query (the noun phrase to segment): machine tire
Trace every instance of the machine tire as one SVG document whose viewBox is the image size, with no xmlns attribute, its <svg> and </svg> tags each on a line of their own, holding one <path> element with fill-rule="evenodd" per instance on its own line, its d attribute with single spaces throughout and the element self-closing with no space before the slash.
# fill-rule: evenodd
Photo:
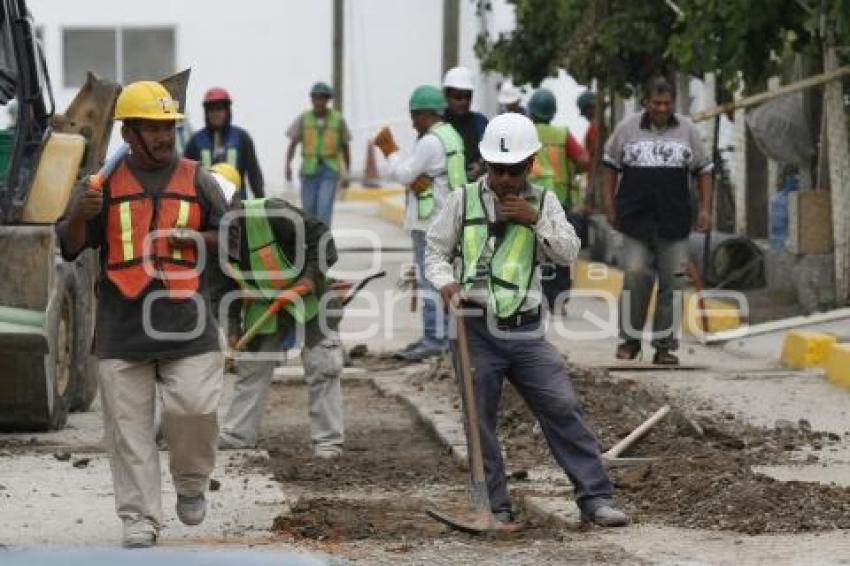
<svg viewBox="0 0 850 566">
<path fill-rule="evenodd" d="M 76 261 L 76 286 L 74 320 L 73 374 L 70 391 L 70 398 L 69 410 L 75 412 L 83 412 L 88 411 L 97 394 L 98 386 L 98 359 L 91 353 L 95 312 L 95 306 L 94 297 L 92 292 L 97 265 L 97 258 L 94 252 L 86 252 Z"/>
<path fill-rule="evenodd" d="M 34 384 L 39 383 L 43 388 L 39 396 L 41 406 L 38 411 L 43 428 L 54 430 L 63 428 L 67 421 L 67 414 L 70 406 L 74 379 L 73 362 L 76 280 L 72 264 L 58 264 L 56 272 L 56 293 L 48 306 L 46 323 L 49 351 L 43 358 L 41 372 L 36 372 L 42 379 L 33 380 Z"/>
</svg>

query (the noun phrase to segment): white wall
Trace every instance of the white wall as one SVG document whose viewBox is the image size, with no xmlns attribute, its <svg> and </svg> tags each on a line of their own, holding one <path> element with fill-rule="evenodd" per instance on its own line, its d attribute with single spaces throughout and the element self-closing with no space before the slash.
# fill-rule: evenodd
<svg viewBox="0 0 850 566">
<path fill-rule="evenodd" d="M 66 107 L 76 91 L 63 88 L 61 39 L 63 27 L 172 26 L 176 29 L 176 70 L 191 66 L 192 74 L 188 95 L 188 116 L 194 129 L 204 126 L 200 99 L 210 86 L 225 86 L 234 98 L 234 123 L 248 130 L 253 136 L 268 185 L 279 188 L 283 186 L 283 162 L 286 145 L 285 130 L 293 119 L 310 104 L 307 92 L 314 80 L 332 81 L 332 0 L 277 0 L 273 2 L 218 0 L 148 0 L 141 2 L 106 0 L 28 0 L 36 22 L 43 27 L 46 54 L 59 109 Z M 411 91 L 420 84 L 441 84 L 443 0 L 346 0 L 344 113 L 353 132 L 352 167 L 355 173 L 363 169 L 366 143 L 382 125 L 390 125 L 403 148 L 411 147 L 414 137 L 406 106 Z M 473 1 L 461 1 L 460 63 L 471 68 L 479 80 L 474 106 L 485 110 L 494 107 L 497 79 L 482 77 L 472 48 L 480 26 Z M 559 79 L 545 82 L 558 96 L 559 112 L 555 120 L 566 124 L 580 137 L 586 125 L 575 110 L 575 99 L 582 89 L 563 73 Z M 513 28 L 513 8 L 504 0 L 495 0 L 486 25 L 493 34 Z"/>
</svg>

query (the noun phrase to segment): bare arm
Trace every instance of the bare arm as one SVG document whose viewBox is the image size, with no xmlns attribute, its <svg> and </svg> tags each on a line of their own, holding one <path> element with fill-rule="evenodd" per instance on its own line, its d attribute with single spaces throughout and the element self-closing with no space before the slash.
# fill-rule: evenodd
<svg viewBox="0 0 850 566">
<path fill-rule="evenodd" d="M 614 227 L 616 227 L 617 221 L 616 215 L 615 200 L 616 187 L 618 175 L 617 171 L 610 167 L 604 167 L 602 177 L 602 189 L 603 206 L 609 222 Z"/>
<path fill-rule="evenodd" d="M 286 179 L 290 181 L 292 177 L 291 168 L 291 163 L 295 155 L 296 150 L 298 143 L 298 139 L 291 139 L 287 149 L 285 164 L 286 172 Z"/>
</svg>

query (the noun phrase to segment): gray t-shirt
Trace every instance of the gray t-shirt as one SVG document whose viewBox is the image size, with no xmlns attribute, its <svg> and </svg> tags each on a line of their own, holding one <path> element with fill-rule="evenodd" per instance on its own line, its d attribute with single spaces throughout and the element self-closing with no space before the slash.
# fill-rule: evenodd
<svg viewBox="0 0 850 566">
<path fill-rule="evenodd" d="M 101 359 L 123 359 L 133 361 L 157 359 L 175 359 L 219 350 L 219 334 L 211 312 L 205 283 L 206 277 L 200 277 L 200 286 L 195 300 L 174 301 L 164 298 L 151 301 L 149 307 L 150 326 L 159 333 L 188 333 L 182 338 L 163 338 L 151 335 L 144 326 L 145 297 L 156 291 L 166 289 L 160 280 L 154 280 L 138 299 L 127 299 L 105 275 L 107 248 L 105 244 L 106 214 L 105 210 L 87 223 L 86 248 L 100 249 L 101 272 L 97 284 L 97 309 L 95 329 L 94 354 Z M 195 178 L 198 202 L 201 209 L 202 231 L 216 230 L 227 207 L 220 190 L 214 178 L 199 166 Z M 170 166 L 155 170 L 142 170 L 127 163 L 132 173 L 148 194 L 156 195 L 166 186 L 178 162 L 176 155 Z M 65 251 L 64 218 L 57 228 L 64 258 L 71 261 L 79 254 Z M 75 201 L 85 193 L 87 187 L 79 185 L 67 210 L 72 210 Z M 218 261 L 218 255 L 214 249 L 207 253 L 207 261 Z M 105 208 L 108 195 L 106 186 L 104 204 Z"/>
<path fill-rule="evenodd" d="M 666 239 L 679 239 L 687 237 L 691 229 L 693 214 L 690 191 L 689 175 L 709 174 L 713 166 L 710 157 L 706 152 L 697 127 L 687 118 L 673 114 L 665 126 L 659 129 L 652 125 L 647 112 L 627 117 L 619 124 L 605 145 L 603 161 L 606 166 L 620 172 L 619 185 L 616 196 L 616 208 L 620 231 L 634 238 L 649 240 L 656 236 Z"/>
</svg>

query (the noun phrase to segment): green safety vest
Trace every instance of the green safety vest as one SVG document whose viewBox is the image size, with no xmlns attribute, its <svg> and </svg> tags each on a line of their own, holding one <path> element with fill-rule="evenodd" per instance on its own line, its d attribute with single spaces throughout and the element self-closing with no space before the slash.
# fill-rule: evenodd
<svg viewBox="0 0 850 566">
<path fill-rule="evenodd" d="M 566 143 L 569 133 L 567 129 L 545 124 L 539 123 L 535 124 L 541 144 L 541 148 L 538 152 L 530 175 L 529 181 L 553 191 L 561 204 L 566 207 L 570 207 L 579 203 L 581 198 L 580 189 L 575 179 L 575 171 L 572 163 L 566 154 Z"/>
<path fill-rule="evenodd" d="M 508 223 L 503 239 L 498 244 L 486 269 L 479 269 L 479 263 L 491 235 L 483 199 L 483 185 L 481 181 L 464 186 L 464 213 L 459 254 L 461 259 L 459 281 L 465 291 L 469 291 L 480 273 L 486 273 L 490 306 L 497 318 L 509 318 L 518 312 L 526 298 L 536 264 L 536 236 L 532 228 L 516 223 Z M 541 212 L 547 189 L 533 186 L 537 198 L 533 205 Z"/>
<path fill-rule="evenodd" d="M 225 161 L 238 170 L 238 163 L 240 138 L 238 131 L 232 126 L 228 131 L 228 135 L 222 141 L 225 146 Z M 200 146 L 200 161 L 203 166 L 207 168 L 214 164 L 212 154 L 212 149 L 214 145 L 214 134 L 210 134 L 210 130 L 206 129 L 201 131 L 198 138 L 198 142 Z"/>
<path fill-rule="evenodd" d="M 237 262 L 231 263 L 235 277 L 243 288 L 259 291 L 264 299 L 254 299 L 247 304 L 245 315 L 245 328 L 251 328 L 267 309 L 280 292 L 290 287 L 294 282 L 298 274 L 278 244 L 266 212 L 266 199 L 249 199 L 242 202 L 245 208 L 245 227 L 250 267 L 253 277 L 246 277 L 240 270 Z M 314 318 L 318 312 L 318 299 L 312 294 L 302 298 L 301 302 L 288 305 L 285 309 L 297 323 L 302 324 Z M 278 331 L 278 317 L 271 317 L 261 328 L 257 334 L 272 334 Z"/>
<path fill-rule="evenodd" d="M 340 168 L 340 150 L 342 138 L 341 126 L 342 122 L 340 114 L 330 109 L 325 117 L 324 127 L 319 127 L 318 119 L 311 109 L 303 114 L 302 161 L 302 175 L 315 175 L 320 163 L 325 165 L 338 172 Z"/>
<path fill-rule="evenodd" d="M 446 168 L 449 190 L 452 191 L 465 185 L 468 181 L 466 176 L 464 147 L 462 139 L 455 129 L 449 123 L 440 123 L 435 125 L 430 129 L 430 133 L 436 136 L 442 144 L 446 158 Z M 433 188 L 430 187 L 424 191 L 416 193 L 418 220 L 424 220 L 430 218 L 433 213 L 435 205 Z"/>
</svg>

